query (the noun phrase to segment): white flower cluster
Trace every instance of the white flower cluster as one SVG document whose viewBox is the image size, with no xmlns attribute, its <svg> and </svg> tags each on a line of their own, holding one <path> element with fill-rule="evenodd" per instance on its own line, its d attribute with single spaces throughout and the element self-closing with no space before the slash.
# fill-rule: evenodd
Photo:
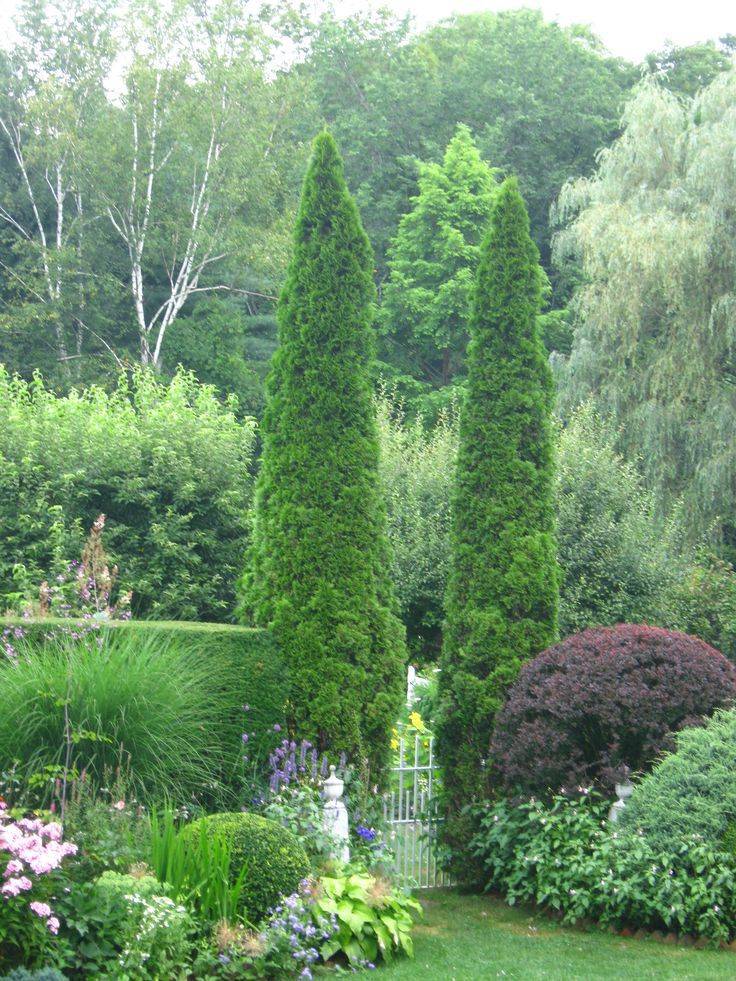
<svg viewBox="0 0 736 981">
<path fill-rule="evenodd" d="M 188 911 L 184 906 L 178 905 L 168 896 L 156 896 L 146 897 L 135 893 L 124 896 L 131 911 L 138 910 L 139 918 L 136 933 L 125 945 L 119 958 L 120 967 L 128 971 L 141 970 L 150 958 L 152 951 L 170 931 L 184 926 L 188 916 Z"/>
</svg>

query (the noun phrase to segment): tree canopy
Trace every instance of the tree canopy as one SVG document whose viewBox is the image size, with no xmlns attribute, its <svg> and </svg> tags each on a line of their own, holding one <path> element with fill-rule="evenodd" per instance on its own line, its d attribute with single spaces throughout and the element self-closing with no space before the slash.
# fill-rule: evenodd
<svg viewBox="0 0 736 981">
<path fill-rule="evenodd" d="M 574 299 L 575 330 L 571 355 L 558 361 L 563 410 L 591 397 L 619 428 L 619 447 L 629 459 L 637 460 L 663 507 L 683 495 L 693 535 L 705 533 L 715 521 L 728 542 L 736 544 L 736 443 L 736 362 L 733 355 L 736 332 L 736 222 L 732 204 L 736 190 L 736 69 L 721 73 L 691 102 L 683 102 L 651 79 L 644 80 L 626 109 L 622 136 L 602 156 L 595 176 L 568 184 L 560 199 L 560 212 L 570 220 L 557 242 L 558 255 L 573 252 L 582 264 L 584 279 Z"/>
<path fill-rule="evenodd" d="M 436 385 L 446 385 L 457 371 L 466 346 L 471 294 L 481 241 L 485 235 L 496 188 L 494 171 L 481 159 L 468 127 L 461 124 L 447 147 L 442 164 L 420 164 L 417 196 L 412 199 L 411 209 L 401 219 L 396 237 L 389 250 L 390 277 L 384 288 L 383 307 L 383 327 L 389 346 L 400 350 L 391 352 L 394 364 L 400 359 L 408 372 Z"/>
</svg>

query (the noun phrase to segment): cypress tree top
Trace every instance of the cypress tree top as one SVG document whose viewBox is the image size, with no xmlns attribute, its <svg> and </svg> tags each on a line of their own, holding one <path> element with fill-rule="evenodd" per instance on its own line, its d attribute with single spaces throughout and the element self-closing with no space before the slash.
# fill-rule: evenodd
<svg viewBox="0 0 736 981">
<path fill-rule="evenodd" d="M 503 183 L 492 211 L 490 229 L 481 250 L 468 351 L 468 386 L 461 415 L 452 536 L 452 560 L 446 600 L 447 617 L 441 673 L 441 719 L 438 748 L 447 769 L 445 783 L 451 816 L 465 804 L 490 794 L 489 750 L 494 717 L 508 684 L 514 679 L 521 664 L 554 641 L 557 619 L 558 575 L 555 555 L 551 421 L 553 383 L 546 355 L 535 324 L 540 305 L 541 277 L 537 250 L 529 234 L 529 221 L 515 178 Z"/>
<path fill-rule="evenodd" d="M 296 226 L 292 261 L 278 308 L 279 342 L 267 388 L 267 402 L 263 422 L 263 460 L 258 485 L 251 567 L 244 578 L 245 598 L 259 624 L 271 624 L 289 662 L 293 730 L 324 748 L 348 751 L 356 762 L 368 760 L 377 774 L 387 757 L 389 731 L 402 696 L 403 630 L 394 613 L 388 571 L 385 518 L 378 481 L 378 444 L 369 372 L 373 351 L 371 305 L 374 298 L 371 249 L 344 180 L 342 163 L 331 135 L 325 131 L 315 139 Z"/>
</svg>

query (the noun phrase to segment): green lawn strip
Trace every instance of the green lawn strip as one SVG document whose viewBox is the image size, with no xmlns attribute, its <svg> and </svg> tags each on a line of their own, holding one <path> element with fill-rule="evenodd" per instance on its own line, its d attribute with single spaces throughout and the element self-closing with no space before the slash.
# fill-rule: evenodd
<svg viewBox="0 0 736 981">
<path fill-rule="evenodd" d="M 526 979 L 625 979 L 679 979 L 731 979 L 736 977 L 736 955 L 730 951 L 714 949 L 696 950 L 690 947 L 624 938 L 595 929 L 588 930 L 561 926 L 545 917 L 527 910 L 508 907 L 502 900 L 489 896 L 461 895 L 452 890 L 431 890 L 418 894 L 426 913 L 414 929 L 415 960 L 401 959 L 382 969 L 379 974 L 384 978 L 462 981 L 502 977 Z"/>
</svg>

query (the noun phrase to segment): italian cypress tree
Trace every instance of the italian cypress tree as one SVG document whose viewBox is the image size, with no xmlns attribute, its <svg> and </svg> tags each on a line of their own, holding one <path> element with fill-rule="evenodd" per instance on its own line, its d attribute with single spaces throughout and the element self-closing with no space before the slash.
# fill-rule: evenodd
<svg viewBox="0 0 736 981">
<path fill-rule="evenodd" d="M 530 237 L 527 212 L 514 177 L 503 183 L 492 208 L 490 228 L 482 247 L 470 324 L 467 393 L 462 407 L 451 540 L 451 566 L 446 597 L 446 624 L 441 665 L 438 751 L 443 762 L 448 821 L 446 827 L 447 842 L 461 849 L 467 842 L 468 826 L 459 812 L 464 804 L 488 798 L 491 792 L 490 744 L 494 718 L 508 685 L 515 679 L 521 664 L 554 641 L 557 625 L 558 579 L 554 537 L 552 411 L 553 381 L 536 323 L 540 303 L 541 275 L 537 249 Z"/>
<path fill-rule="evenodd" d="M 290 682 L 290 724 L 294 732 L 324 749 L 347 752 L 355 762 L 368 763 L 373 778 L 379 778 L 387 758 L 389 731 L 401 703 L 405 649 L 403 628 L 397 618 L 390 584 L 386 524 L 378 476 L 378 438 L 369 372 L 373 355 L 372 308 L 374 297 L 372 252 L 344 178 L 341 158 L 331 134 L 324 132 L 316 138 L 302 194 L 289 270 L 278 308 L 279 340 L 267 386 L 267 400 L 262 424 L 263 452 L 257 491 L 254 542 L 243 584 L 244 604 L 258 624 L 271 626 L 287 660 Z"/>
</svg>

